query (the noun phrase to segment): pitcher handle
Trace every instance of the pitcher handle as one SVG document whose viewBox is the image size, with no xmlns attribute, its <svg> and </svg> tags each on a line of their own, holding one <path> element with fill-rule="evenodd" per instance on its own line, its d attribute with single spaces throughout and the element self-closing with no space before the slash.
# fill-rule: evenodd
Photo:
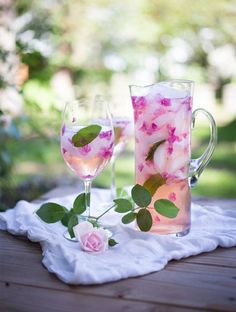
<svg viewBox="0 0 236 312">
<path fill-rule="evenodd" d="M 216 146 L 217 140 L 217 129 L 215 121 L 212 115 L 206 110 L 202 108 L 197 108 L 199 109 L 194 110 L 192 114 L 192 128 L 194 128 L 195 124 L 196 117 L 199 113 L 203 113 L 207 118 L 209 122 L 210 130 L 210 140 L 208 146 L 205 151 L 199 158 L 195 159 L 191 159 L 190 166 L 190 171 L 189 175 L 190 181 L 190 188 L 195 187 L 201 174 L 209 162 L 212 156 Z"/>
</svg>

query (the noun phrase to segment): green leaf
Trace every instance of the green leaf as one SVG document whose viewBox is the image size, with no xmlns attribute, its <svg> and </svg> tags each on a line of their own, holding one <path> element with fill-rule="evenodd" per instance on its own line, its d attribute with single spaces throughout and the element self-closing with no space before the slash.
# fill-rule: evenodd
<svg viewBox="0 0 236 312">
<path fill-rule="evenodd" d="M 61 220 L 64 216 L 64 215 L 67 211 L 68 210 L 64 207 L 60 205 L 55 203 L 50 202 L 44 204 L 38 209 L 36 213 L 44 222 L 49 223 L 54 223 Z"/>
<path fill-rule="evenodd" d="M 72 137 L 72 141 L 75 147 L 82 147 L 88 144 L 94 140 L 99 134 L 102 128 L 100 125 L 93 124 L 95 125 L 90 125 L 81 129 Z"/>
<path fill-rule="evenodd" d="M 74 214 L 73 210 L 68 211 L 70 212 L 66 212 L 61 220 L 61 223 L 65 226 L 67 227 L 68 226 L 68 222 L 72 215 L 74 215 Z"/>
<path fill-rule="evenodd" d="M 132 198 L 136 204 L 140 207 L 146 207 L 150 204 L 152 197 L 151 199 L 151 195 L 148 189 L 145 188 L 145 187 L 138 184 L 137 184 L 131 189 Z"/>
<path fill-rule="evenodd" d="M 166 199 L 160 199 L 156 201 L 155 200 L 154 206 L 155 210 L 160 214 L 168 218 L 174 218 L 178 215 L 179 209 L 174 203 Z"/>
<path fill-rule="evenodd" d="M 167 140 L 162 140 L 160 141 L 159 141 L 153 144 L 149 150 L 148 154 L 145 160 L 147 161 L 148 159 L 149 161 L 153 160 L 154 154 L 157 148 Z"/>
<path fill-rule="evenodd" d="M 146 232 L 150 230 L 152 226 L 152 218 L 151 214 L 148 209 L 143 208 L 138 211 L 137 218 L 137 223 L 140 230 Z"/>
<path fill-rule="evenodd" d="M 84 193 L 82 193 L 78 195 L 75 200 L 73 204 L 73 209 L 74 213 L 78 214 L 82 214 L 86 209 L 86 194 Z"/>
<path fill-rule="evenodd" d="M 154 195 L 158 188 L 166 183 L 166 179 L 162 177 L 159 173 L 156 174 L 151 176 L 145 181 L 144 186 L 151 194 L 152 196 Z"/>
<path fill-rule="evenodd" d="M 131 212 L 127 214 L 122 217 L 122 223 L 126 224 L 130 223 L 135 220 L 137 213 Z"/>
<path fill-rule="evenodd" d="M 115 209 L 116 212 L 120 213 L 124 213 L 132 210 L 133 207 L 131 202 L 130 201 L 126 199 L 120 198 L 121 199 L 117 199 L 113 200 L 117 206 Z"/>
<path fill-rule="evenodd" d="M 72 215 L 69 220 L 68 223 L 68 231 L 72 239 L 73 237 L 74 239 L 75 235 L 73 229 L 74 226 L 78 224 L 78 217 L 76 215 Z"/>
<path fill-rule="evenodd" d="M 112 247 L 118 244 L 114 239 L 109 239 L 108 244 L 111 248 Z"/>
</svg>

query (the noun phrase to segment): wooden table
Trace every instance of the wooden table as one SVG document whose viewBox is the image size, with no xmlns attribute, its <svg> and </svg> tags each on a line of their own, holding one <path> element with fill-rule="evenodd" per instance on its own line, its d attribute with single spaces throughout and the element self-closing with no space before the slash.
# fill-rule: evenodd
<svg viewBox="0 0 236 312">
<path fill-rule="evenodd" d="M 125 311 L 133 311 L 137 312 L 146 311 L 152 312 L 161 311 L 236 311 L 236 248 L 225 249 L 219 248 L 213 252 L 192 257 L 179 261 L 172 261 L 161 271 L 140 277 L 127 279 L 117 282 L 96 286 L 69 286 L 63 283 L 41 265 L 41 249 L 39 244 L 30 242 L 26 238 L 13 236 L 5 232 L 0 231 L 0 312 L 12 311 L 37 312 L 66 311 L 64 312 L 77 311 L 86 312 L 91 311 L 108 312 Z M 226 207 L 230 205 L 236 207 L 236 200 L 215 200 L 197 199 L 196 202 L 204 202 L 215 203 Z"/>
</svg>

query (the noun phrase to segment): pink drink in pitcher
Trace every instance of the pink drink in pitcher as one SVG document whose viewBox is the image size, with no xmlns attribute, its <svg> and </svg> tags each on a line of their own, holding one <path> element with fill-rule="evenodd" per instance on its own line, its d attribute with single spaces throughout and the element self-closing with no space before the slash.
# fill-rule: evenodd
<svg viewBox="0 0 236 312">
<path fill-rule="evenodd" d="M 88 179 L 93 179 L 100 174 L 109 161 L 112 155 L 113 151 L 113 133 L 111 127 L 103 126 L 98 136 L 90 143 L 84 146 L 79 148 L 74 146 L 72 142 L 72 138 L 82 127 L 69 127 L 63 126 L 61 132 L 61 151 L 64 159 L 67 165 L 83 180 Z"/>
<path fill-rule="evenodd" d="M 135 122 L 135 140 L 136 144 L 135 155 L 135 161 L 136 183 L 146 186 L 151 191 L 153 198 L 149 208 L 153 218 L 153 225 L 150 231 L 162 234 L 175 234 L 179 236 L 187 234 L 190 228 L 190 215 L 191 195 L 189 179 L 190 174 L 191 150 L 192 99 L 193 82 L 189 81 L 174 81 L 160 83 L 145 87 L 130 86 Z M 172 202 L 179 210 L 178 215 L 174 218 L 169 218 L 157 213 L 154 209 L 154 202 L 158 199 L 166 199 Z M 195 179 L 199 176 L 203 169 L 200 170 L 200 159 L 192 175 Z M 205 166 L 213 151 L 208 151 L 203 156 L 208 157 Z"/>
</svg>

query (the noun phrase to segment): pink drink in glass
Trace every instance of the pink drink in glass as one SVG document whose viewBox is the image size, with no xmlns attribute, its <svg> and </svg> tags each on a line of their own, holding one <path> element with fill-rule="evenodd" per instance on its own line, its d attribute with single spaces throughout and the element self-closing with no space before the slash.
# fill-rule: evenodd
<svg viewBox="0 0 236 312">
<path fill-rule="evenodd" d="M 127 117 L 113 117 L 112 119 L 114 130 L 115 137 L 115 141 L 114 154 L 113 152 L 114 157 L 116 157 L 124 150 L 127 143 L 132 135 L 132 121 Z"/>
<path fill-rule="evenodd" d="M 72 142 L 72 136 L 84 127 L 78 127 L 74 126 L 68 127 L 64 125 L 61 130 L 61 152 L 66 163 L 82 180 L 89 180 L 93 179 L 100 174 L 109 161 L 112 155 L 113 151 L 113 135 L 111 127 L 103 126 L 98 136 L 90 143 L 82 147 L 75 147 Z"/>
<path fill-rule="evenodd" d="M 153 225 L 150 231 L 162 234 L 180 233 L 190 229 L 190 206 L 191 196 L 188 178 L 189 166 L 191 155 L 190 133 L 192 110 L 192 97 L 190 91 L 174 90 L 163 85 L 158 85 L 149 86 L 148 92 L 141 96 L 136 96 L 132 95 L 132 102 L 134 111 L 135 125 L 135 135 L 136 149 L 135 153 L 136 173 L 136 183 L 142 185 L 153 176 L 156 176 L 158 180 L 162 179 L 163 183 L 154 193 L 152 202 L 149 208 L 153 218 Z M 158 199 L 167 199 L 173 202 L 179 209 L 178 215 L 172 219 L 163 216 L 154 211 L 154 202 Z M 155 149 L 151 159 L 147 159 L 150 150 L 157 141 L 161 144 Z"/>
</svg>

